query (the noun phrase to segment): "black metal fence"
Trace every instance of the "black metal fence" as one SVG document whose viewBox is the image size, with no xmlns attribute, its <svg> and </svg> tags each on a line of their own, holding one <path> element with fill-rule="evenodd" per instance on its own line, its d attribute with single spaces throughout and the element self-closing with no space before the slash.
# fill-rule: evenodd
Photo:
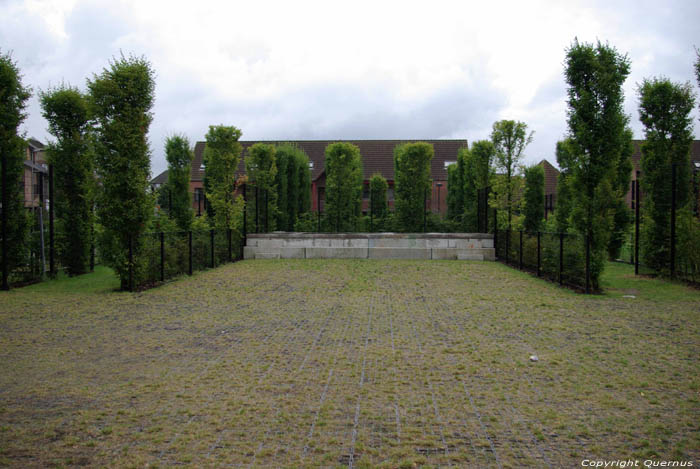
<svg viewBox="0 0 700 469">
<path fill-rule="evenodd" d="M 568 233 L 532 232 L 509 230 L 494 230 L 494 245 L 497 260 L 521 270 L 528 271 L 539 277 L 590 293 L 590 254 L 585 237 Z"/>
<path fill-rule="evenodd" d="M 135 254 L 136 239 L 129 239 L 129 285 L 131 290 L 147 287 L 184 274 L 192 275 L 193 272 L 215 267 L 225 263 L 234 261 L 242 258 L 242 242 L 232 229 L 212 229 L 208 230 L 147 233 L 141 237 L 139 254 Z"/>
<path fill-rule="evenodd" d="M 637 178 L 631 182 L 632 206 L 635 217 L 634 225 L 628 240 L 622 247 L 619 259 L 614 260 L 630 263 L 635 266 L 635 275 L 661 275 L 691 283 L 700 284 L 700 223 L 698 219 L 700 198 L 698 194 L 697 173 L 694 173 L 691 207 L 684 212 L 676 204 L 677 194 L 676 184 L 677 174 L 677 165 L 672 165 L 672 170 L 670 177 L 671 203 L 669 217 L 669 237 L 662 247 L 656 246 L 656 252 L 662 254 L 655 267 L 649 266 L 644 262 L 646 245 L 644 245 L 643 234 L 645 222 L 642 207 L 644 203 L 643 195 L 640 191 L 640 172 L 637 172 Z"/>
</svg>

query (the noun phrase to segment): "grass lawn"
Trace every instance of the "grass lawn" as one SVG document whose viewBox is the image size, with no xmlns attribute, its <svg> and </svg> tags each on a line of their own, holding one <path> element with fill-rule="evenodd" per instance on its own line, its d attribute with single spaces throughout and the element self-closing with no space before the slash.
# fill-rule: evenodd
<svg viewBox="0 0 700 469">
<path fill-rule="evenodd" d="M 630 266 L 610 264 L 605 276 L 606 295 L 580 295 L 493 262 L 329 260 L 258 261 L 235 263 L 139 293 L 115 292 L 118 282 L 106 268 L 80 278 L 59 280 L 0 293 L 0 466 L 218 467 L 227 465 L 253 467 L 581 467 L 581 459 L 700 460 L 700 292 L 677 284 L 635 277 Z"/>
</svg>

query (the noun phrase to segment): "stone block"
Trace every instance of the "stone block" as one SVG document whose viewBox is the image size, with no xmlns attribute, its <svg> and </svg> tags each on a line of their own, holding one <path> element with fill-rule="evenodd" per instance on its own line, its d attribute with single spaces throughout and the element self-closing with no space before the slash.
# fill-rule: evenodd
<svg viewBox="0 0 700 469">
<path fill-rule="evenodd" d="M 458 251 L 456 249 L 444 248 L 432 248 L 431 258 L 434 260 L 453 260 L 457 259 L 457 255 Z"/>
<path fill-rule="evenodd" d="M 279 259 L 280 257 L 280 253 L 278 252 L 256 252 L 255 255 L 255 259 Z"/>
<path fill-rule="evenodd" d="M 385 248 L 378 247 L 369 249 L 369 259 L 420 259 L 427 260 L 431 259 L 431 249 L 427 248 Z"/>
<path fill-rule="evenodd" d="M 306 258 L 367 258 L 367 248 L 335 247 L 314 247 L 310 248 L 306 248 Z"/>
</svg>

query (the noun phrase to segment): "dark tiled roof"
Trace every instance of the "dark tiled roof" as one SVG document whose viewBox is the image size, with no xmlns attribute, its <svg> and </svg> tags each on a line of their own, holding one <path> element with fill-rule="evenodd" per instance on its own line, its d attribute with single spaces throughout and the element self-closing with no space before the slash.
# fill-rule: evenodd
<svg viewBox="0 0 700 469">
<path fill-rule="evenodd" d="M 557 183 L 559 174 L 559 170 L 550 163 L 544 158 L 539 164 L 543 167 L 544 171 L 544 188 L 545 194 L 556 194 Z"/>
<path fill-rule="evenodd" d="M 632 162 L 635 170 L 641 170 L 641 147 L 645 140 L 633 140 L 634 152 L 631 157 Z M 694 140 L 691 145 L 691 151 L 690 156 L 691 162 L 696 162 L 700 163 L 700 140 Z"/>
<path fill-rule="evenodd" d="M 163 184 L 167 183 L 168 179 L 168 170 L 166 170 L 161 173 L 152 179 L 150 183 L 153 184 Z"/>
<path fill-rule="evenodd" d="M 28 138 L 27 141 L 28 145 L 32 147 L 37 150 L 45 149 L 45 145 L 33 138 Z"/>
<path fill-rule="evenodd" d="M 389 180 L 394 180 L 393 151 L 395 146 L 402 143 L 414 142 L 419 140 L 302 140 L 300 141 L 287 141 L 299 146 L 306 153 L 313 164 L 312 175 L 312 180 L 316 180 L 323 172 L 325 160 L 325 148 L 330 144 L 336 142 L 351 142 L 359 147 L 363 162 L 365 179 L 369 179 L 377 171 Z M 436 180 L 447 180 L 446 161 L 457 161 L 457 150 L 468 145 L 467 140 L 452 139 L 454 140 L 421 140 L 433 145 L 435 153 L 431 165 L 432 178 Z M 205 142 L 197 142 L 195 146 L 191 177 L 193 181 L 202 181 L 204 174 L 202 165 Z M 241 141 L 243 148 L 241 162 L 239 166 L 239 174 L 244 172 L 244 160 L 247 155 L 248 148 L 259 141 Z M 269 143 L 274 144 L 285 143 L 285 141 L 262 141 L 259 143 Z"/>
</svg>

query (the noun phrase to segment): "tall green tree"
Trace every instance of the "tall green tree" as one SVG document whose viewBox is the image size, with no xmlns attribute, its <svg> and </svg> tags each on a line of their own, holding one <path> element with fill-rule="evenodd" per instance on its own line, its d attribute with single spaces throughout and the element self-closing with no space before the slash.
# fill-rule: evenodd
<svg viewBox="0 0 700 469">
<path fill-rule="evenodd" d="M 614 223 L 615 208 L 620 206 L 615 200 L 623 196 L 619 176 L 629 147 L 630 135 L 628 128 L 629 117 L 623 111 L 624 94 L 622 86 L 630 72 L 630 64 L 627 57 L 620 54 L 615 48 L 601 43 L 593 44 L 579 43 L 576 39 L 566 51 L 565 74 L 567 84 L 568 106 L 569 167 L 572 199 L 572 226 L 580 233 L 588 237 L 591 249 L 591 279 L 593 288 L 597 289 L 606 258 L 608 244 Z"/>
<path fill-rule="evenodd" d="M 0 53 L 0 189 L 2 206 L 0 224 L 2 277 L 0 288 L 5 290 L 9 289 L 9 273 L 21 263 L 25 246 L 29 221 L 26 211 L 23 206 L 24 194 L 18 189 L 23 176 L 23 162 L 25 158 L 26 142 L 18 134 L 19 127 L 26 118 L 26 102 L 31 94 L 31 90 L 23 86 L 19 69 L 8 53 Z"/>
<path fill-rule="evenodd" d="M 152 201 L 148 194 L 150 167 L 150 153 L 147 135 L 153 116 L 151 111 L 154 101 L 154 72 L 149 62 L 143 57 L 122 57 L 111 61 L 108 67 L 88 81 L 90 108 L 97 127 L 95 164 L 101 187 L 97 200 L 98 216 L 103 229 L 102 248 L 103 260 L 114 269 L 120 278 L 122 288 L 129 288 L 129 269 L 133 267 L 136 281 L 144 274 L 145 266 L 140 262 L 143 245 L 143 236 L 152 212 Z M 129 264 L 129 239 L 133 242 L 133 265 Z"/>
<path fill-rule="evenodd" d="M 191 168 L 191 164 L 194 156 L 192 148 L 189 141 L 185 135 L 174 135 L 167 138 L 165 144 L 166 159 L 168 163 L 168 179 L 166 188 L 169 204 L 168 208 L 170 217 L 174 219 L 179 229 L 183 231 L 189 231 L 194 217 L 191 196 L 189 190 Z"/>
<path fill-rule="evenodd" d="M 495 148 L 491 141 L 485 140 L 481 140 L 473 143 L 470 150 L 463 149 L 461 152 L 463 164 L 463 201 L 464 205 L 463 210 L 463 228 L 468 231 L 475 231 L 479 228 L 478 213 L 479 204 L 478 197 L 479 192 L 489 187 L 492 173 L 492 163 L 495 157 Z"/>
<path fill-rule="evenodd" d="M 534 232 L 539 231 L 542 226 L 544 215 L 544 170 L 542 166 L 538 165 L 528 166 L 524 171 L 525 185 L 523 201 L 524 207 L 523 209 L 524 215 L 523 227 L 525 231 Z"/>
<path fill-rule="evenodd" d="M 407 143 L 396 146 L 394 150 L 395 204 L 398 221 L 403 230 L 417 232 L 422 230 L 424 217 L 426 196 L 429 192 L 431 187 L 430 172 L 430 163 L 434 155 L 434 150 L 431 144 L 424 142 Z"/>
<path fill-rule="evenodd" d="M 292 231 L 296 221 L 301 214 L 308 212 L 310 203 L 310 180 L 309 159 L 305 152 L 295 144 L 289 143 L 283 143 L 275 147 L 275 155 L 277 171 L 275 182 L 277 193 L 277 229 Z"/>
<path fill-rule="evenodd" d="M 371 204 L 370 208 L 372 215 L 376 218 L 382 218 L 386 216 L 388 212 L 387 197 L 388 181 L 379 173 L 374 173 L 370 179 L 369 185 Z"/>
<path fill-rule="evenodd" d="M 277 208 L 277 188 L 275 184 L 275 180 L 278 173 L 275 160 L 276 150 L 274 145 L 261 143 L 255 143 L 248 151 L 248 155 L 245 161 L 248 180 L 257 188 L 257 198 L 255 202 L 255 206 L 258 211 L 259 227 L 261 229 L 267 228 L 270 232 L 276 230 Z"/>
<path fill-rule="evenodd" d="M 691 187 L 690 148 L 693 140 L 691 112 L 694 106 L 694 95 L 689 83 L 681 84 L 672 82 L 666 78 L 644 79 L 639 88 L 640 110 L 640 119 L 645 128 L 645 141 L 642 147 L 642 155 L 641 164 L 643 173 L 642 186 L 645 195 L 642 207 L 644 212 L 643 253 L 645 263 L 656 270 L 664 272 L 669 270 L 670 252 L 670 217 L 672 202 L 672 170 L 676 166 L 676 208 L 681 209 L 690 201 Z"/>
<path fill-rule="evenodd" d="M 94 175 L 94 154 L 91 136 L 91 128 L 87 98 L 76 88 L 65 85 L 39 94 L 43 115 L 49 123 L 49 132 L 56 138 L 56 142 L 49 144 L 47 149 L 48 161 L 53 167 L 55 192 L 51 203 L 55 203 L 57 220 L 57 252 L 59 260 L 70 276 L 86 273 L 89 269 L 93 237 L 95 180 Z"/>
<path fill-rule="evenodd" d="M 203 161 L 205 168 L 205 176 L 204 185 L 208 204 L 211 208 L 211 217 L 216 228 L 223 229 L 232 229 L 238 232 L 241 228 L 243 204 L 242 196 L 235 197 L 236 185 L 236 171 L 239 165 L 242 147 L 239 142 L 242 132 L 237 128 L 233 126 L 216 125 L 210 127 L 205 137 L 206 143 L 203 155 Z"/>
<path fill-rule="evenodd" d="M 363 182 L 363 174 L 362 159 L 359 148 L 351 143 L 343 142 L 336 142 L 327 146 L 325 152 L 326 190 L 325 211 L 331 227 L 339 231 L 352 231 L 356 229 L 358 217 L 361 213 L 361 209 Z"/>
<path fill-rule="evenodd" d="M 460 220 L 464 211 L 464 184 L 462 178 L 462 172 L 456 163 L 448 165 L 447 170 L 447 218 L 451 220 Z M 457 159 L 461 158 L 460 154 Z"/>
<path fill-rule="evenodd" d="M 501 120 L 493 124 L 491 136 L 491 141 L 495 149 L 495 161 L 496 169 L 502 172 L 503 187 L 499 187 L 500 202 L 498 208 L 507 211 L 508 227 L 511 227 L 513 209 L 518 205 L 519 186 L 513 181 L 523 157 L 525 148 L 531 143 L 534 132 L 527 133 L 527 123 L 510 120 Z"/>
<path fill-rule="evenodd" d="M 569 230 L 572 205 L 572 198 L 570 178 L 572 168 L 574 163 L 570 140 L 566 139 L 557 142 L 555 151 L 557 163 L 561 169 L 558 177 L 557 186 L 557 194 L 556 205 L 554 215 L 556 225 L 558 233 L 565 233 Z"/>
</svg>

